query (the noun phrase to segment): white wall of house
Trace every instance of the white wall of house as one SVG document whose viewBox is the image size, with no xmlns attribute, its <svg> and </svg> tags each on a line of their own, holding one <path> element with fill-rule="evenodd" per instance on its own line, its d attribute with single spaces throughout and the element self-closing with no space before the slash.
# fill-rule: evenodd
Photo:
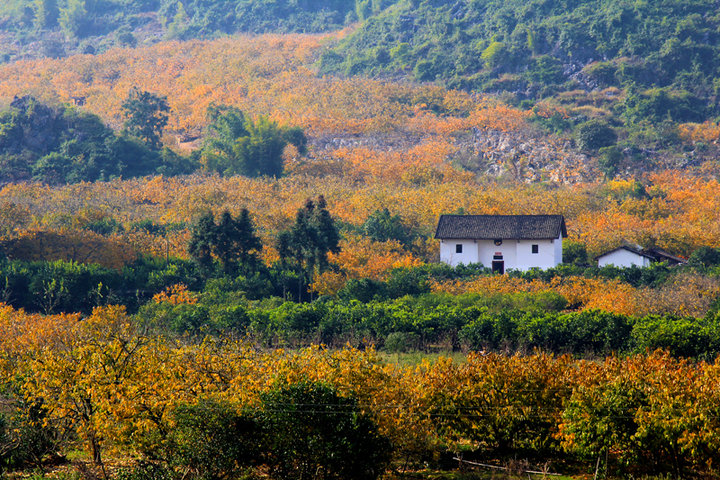
<svg viewBox="0 0 720 480">
<path fill-rule="evenodd" d="M 563 263 L 563 238 L 561 233 L 558 239 L 554 239 L 555 257 L 555 266 L 559 265 L 559 264 Z"/>
<path fill-rule="evenodd" d="M 504 263 L 504 269 L 507 270 L 512 268 L 516 268 L 517 262 L 517 256 L 518 252 L 517 247 L 517 240 L 504 239 L 501 245 L 495 245 L 494 240 L 478 240 L 480 253 L 479 258 L 482 265 L 489 268 L 492 267 L 492 263 L 495 259 L 494 256 L 502 256 L 502 260 Z"/>
<path fill-rule="evenodd" d="M 461 264 L 465 264 L 466 265 L 479 262 L 478 251 L 478 244 L 475 240 L 461 239 L 442 239 L 440 246 L 440 257 L 441 261 L 454 267 Z M 457 245 L 462 245 L 462 253 L 457 253 Z"/>
<path fill-rule="evenodd" d="M 548 269 L 557 266 L 562 260 L 562 239 L 556 239 L 554 240 L 522 240 L 517 243 L 518 254 L 517 267 L 511 267 L 523 271 L 532 268 Z M 532 253 L 532 245 L 538 245 L 538 253 Z M 559 256 L 558 253 L 558 245 L 559 247 Z"/>
<path fill-rule="evenodd" d="M 495 245 L 494 240 L 468 240 L 442 239 L 440 245 L 440 260 L 452 266 L 461 264 L 480 263 L 486 267 L 490 268 L 495 257 L 502 256 L 505 270 L 514 269 L 525 271 L 534 268 L 546 269 L 554 267 L 562 262 L 562 237 L 554 240 L 527 240 L 503 239 L 501 245 Z M 462 253 L 456 253 L 457 244 L 462 244 Z M 532 245 L 538 245 L 538 253 L 532 253 Z"/>
<path fill-rule="evenodd" d="M 623 249 L 619 249 L 598 257 L 598 266 L 601 267 L 611 265 L 618 267 L 625 268 L 635 266 L 644 267 L 649 266 L 651 262 L 650 259 L 642 255 Z"/>
</svg>

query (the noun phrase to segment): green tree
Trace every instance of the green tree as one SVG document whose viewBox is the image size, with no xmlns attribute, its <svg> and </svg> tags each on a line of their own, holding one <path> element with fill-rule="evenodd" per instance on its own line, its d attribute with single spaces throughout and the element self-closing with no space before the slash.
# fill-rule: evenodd
<svg viewBox="0 0 720 480">
<path fill-rule="evenodd" d="M 258 447 L 257 443 L 258 427 L 252 419 L 237 412 L 231 404 L 207 399 L 194 404 L 183 404 L 177 407 L 173 413 L 175 425 L 170 432 L 164 454 L 165 458 L 171 465 L 183 468 L 193 478 L 205 480 L 218 480 L 228 478 L 234 478 L 253 463 L 258 455 Z"/>
<path fill-rule="evenodd" d="M 258 253 L 262 248 L 262 243 L 255 233 L 255 229 L 247 209 L 243 209 L 239 217 L 235 220 L 228 210 L 224 211 L 215 229 L 213 253 L 220 261 L 225 274 L 230 274 L 236 270 L 238 262 L 248 271 L 255 270 L 258 264 Z"/>
<path fill-rule="evenodd" d="M 377 210 L 370 214 L 361 227 L 364 234 L 373 240 L 379 242 L 383 242 L 391 240 L 395 240 L 406 245 L 412 241 L 413 237 L 412 233 L 403 223 L 400 215 L 392 215 L 387 208 Z"/>
<path fill-rule="evenodd" d="M 332 387 L 319 383 L 305 382 L 279 387 L 263 395 L 259 422 L 263 431 L 264 462 L 268 465 L 271 478 L 286 480 L 374 480 L 382 473 L 388 460 L 391 447 L 387 439 L 381 436 L 371 419 L 361 412 L 355 399 L 341 397 Z"/>
<path fill-rule="evenodd" d="M 256 271 L 259 264 L 258 254 L 262 249 L 262 242 L 256 234 L 254 226 L 247 209 L 243 209 L 238 218 L 233 218 L 232 214 L 225 209 L 216 225 L 213 212 L 209 211 L 199 218 L 192 230 L 192 235 L 188 247 L 188 252 L 198 265 L 207 273 L 211 272 L 214 260 L 218 259 L 226 276 L 236 272 L 239 262 L 246 274 Z"/>
<path fill-rule="evenodd" d="M 590 120 L 578 126 L 576 133 L 577 142 L 579 147 L 584 150 L 597 150 L 604 147 L 609 147 L 614 145 L 617 140 L 617 134 L 607 122 L 600 120 Z"/>
<path fill-rule="evenodd" d="M 59 12 L 57 0 L 35 0 L 34 3 L 35 21 L 36 25 L 40 28 L 50 29 L 58 25 Z"/>
<path fill-rule="evenodd" d="M 129 91 L 127 99 L 122 104 L 123 112 L 126 118 L 125 125 L 125 132 L 130 135 L 141 139 L 149 146 L 154 149 L 159 149 L 160 145 L 160 138 L 162 131 L 168 122 L 168 118 L 169 106 L 167 102 L 167 97 L 157 95 L 134 87 Z"/>
<path fill-rule="evenodd" d="M 282 130 L 277 123 L 270 120 L 266 117 L 259 117 L 256 122 L 247 122 L 246 127 L 248 131 L 248 135 L 238 139 L 234 147 L 235 154 L 239 160 L 240 173 L 251 177 L 264 176 L 281 176 L 283 171 L 283 159 L 282 154 L 287 143 Z"/>
<path fill-rule="evenodd" d="M 326 202 L 322 195 L 317 198 L 317 204 L 308 198 L 304 207 L 298 210 L 295 222 L 291 229 L 281 232 L 277 238 L 276 245 L 283 267 L 293 269 L 298 273 L 298 297 L 302 298 L 302 287 L 307 285 L 315 274 L 324 272 L 330 267 L 328 259 L 329 252 L 338 253 L 340 249 L 339 245 L 340 235 L 334 220 L 328 212 Z"/>
<path fill-rule="evenodd" d="M 694 251 L 689 258 L 688 263 L 693 266 L 702 268 L 713 267 L 720 265 L 720 249 L 707 246 L 703 246 Z"/>
<path fill-rule="evenodd" d="M 302 155 L 306 152 L 307 139 L 300 127 L 283 127 L 265 117 L 260 117 L 255 121 L 246 117 L 238 108 L 227 106 L 213 106 L 208 109 L 209 124 L 207 137 L 204 143 L 201 156 L 206 169 L 225 175 L 237 174 L 254 177 L 261 176 L 281 176 L 283 171 L 283 151 L 288 144 L 294 145 Z"/>
<path fill-rule="evenodd" d="M 31 169 L 34 180 L 41 181 L 50 184 L 60 184 L 64 183 L 72 166 L 72 160 L 65 155 L 59 152 L 52 152 L 38 160 Z"/>
<path fill-rule="evenodd" d="M 498 67 L 507 61 L 508 49 L 506 45 L 502 42 L 496 41 L 492 41 L 488 47 L 482 52 L 481 57 L 487 67 L 491 69 Z"/>
<path fill-rule="evenodd" d="M 150 149 L 139 140 L 117 135 L 96 116 L 69 107 L 45 105 L 31 97 L 27 96 L 14 99 L 9 109 L 0 113 L 0 156 L 5 162 L 0 175 L 3 180 L 25 180 L 31 177 L 36 180 L 52 184 L 69 183 L 83 181 L 107 180 L 117 176 L 135 176 L 153 173 L 165 163 L 165 157 Z"/>
<path fill-rule="evenodd" d="M 569 264 L 584 265 L 588 265 L 588 255 L 586 247 L 584 243 L 573 241 L 563 242 L 563 263 Z"/>
<path fill-rule="evenodd" d="M 89 21 L 88 20 L 89 16 L 85 0 L 69 0 L 67 7 L 60 10 L 59 23 L 63 31 L 68 35 L 80 38 L 86 36 L 88 32 Z"/>
<path fill-rule="evenodd" d="M 240 215 L 235 221 L 235 228 L 237 236 L 237 257 L 240 264 L 247 267 L 245 269 L 253 270 L 257 267 L 259 260 L 258 253 L 262 250 L 263 246 L 260 238 L 257 236 L 255 226 L 247 209 L 243 208 L 240 213 Z"/>
<path fill-rule="evenodd" d="M 323 272 L 329 268 L 328 253 L 339 253 L 340 249 L 339 244 L 340 238 L 339 231 L 327 209 L 327 205 L 324 196 L 320 195 L 317 200 L 317 204 L 311 217 L 311 227 L 317 231 L 316 242 L 313 246 L 314 254 L 318 271 Z"/>
<path fill-rule="evenodd" d="M 188 252 L 191 257 L 206 274 L 212 271 L 213 267 L 213 258 L 212 254 L 215 242 L 216 227 L 213 212 L 207 211 L 199 218 L 192 228 L 190 241 L 188 247 Z"/>
<path fill-rule="evenodd" d="M 224 273 L 228 274 L 233 270 L 236 263 L 237 253 L 235 246 L 237 235 L 235 222 L 229 211 L 225 210 L 221 215 L 219 222 L 215 227 L 214 243 L 212 246 L 212 251 L 221 263 Z"/>
<path fill-rule="evenodd" d="M 599 150 L 600 155 L 598 159 L 598 163 L 601 170 L 607 179 L 611 179 L 615 177 L 619 170 L 623 157 L 622 151 L 614 145 L 609 147 L 604 147 Z"/>
<path fill-rule="evenodd" d="M 186 11 L 182 2 L 177 2 L 176 12 L 168 26 L 167 37 L 173 39 L 177 39 L 182 38 L 187 31 L 190 19 L 186 12 Z"/>
</svg>

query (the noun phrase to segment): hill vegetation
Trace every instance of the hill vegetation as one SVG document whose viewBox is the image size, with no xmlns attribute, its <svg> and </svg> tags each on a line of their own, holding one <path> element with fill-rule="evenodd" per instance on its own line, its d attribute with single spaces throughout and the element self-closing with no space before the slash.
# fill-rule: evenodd
<svg viewBox="0 0 720 480">
<path fill-rule="evenodd" d="M 328 32 L 352 24 L 338 44 L 324 51 L 317 65 L 321 74 L 386 77 L 435 82 L 464 91 L 500 94 L 509 103 L 533 110 L 530 118 L 549 132 L 572 134 L 579 149 L 598 157 L 603 174 L 610 177 L 623 173 L 629 165 L 647 169 L 656 150 L 688 158 L 687 138 L 692 138 L 692 154 L 700 153 L 717 137 L 718 97 L 719 21 L 714 0 L 643 2 L 607 0 L 509 2 L 462 0 L 454 3 L 412 0 L 365 0 L 324 2 L 288 0 L 275 2 L 210 0 L 141 2 L 110 0 L 99 2 L 83 0 L 13 0 L 2 7 L 0 33 L 6 40 L 5 61 L 42 56 L 56 58 L 75 53 L 96 54 L 117 46 L 130 47 L 152 44 L 164 39 L 203 39 L 241 32 Z"/>
<path fill-rule="evenodd" d="M 714 0 L 641 2 L 618 0 L 544 1 L 475 1 L 443 2 L 403 0 L 369 19 L 322 58 L 320 72 L 329 73 L 411 76 L 420 81 L 437 81 L 452 88 L 497 93 L 513 103 L 542 110 L 551 105 L 560 108 L 555 115 L 537 120 L 551 131 L 568 131 L 593 121 L 607 128 L 620 128 L 622 133 L 618 148 L 628 156 L 648 147 L 664 149 L 677 143 L 677 123 L 716 121 L 720 111 L 717 106 L 720 49 L 717 4 Z M 580 147 L 589 151 L 615 146 L 615 142 L 586 143 L 580 140 Z M 606 154 L 606 173 L 615 174 L 612 157 L 619 158 L 615 150 Z"/>
<path fill-rule="evenodd" d="M 184 40 L 239 33 L 313 33 L 337 30 L 356 20 L 356 2 L 352 0 L 285 0 L 270 2 L 255 0 L 39 0 L 6 0 L 0 7 L 0 36 L 3 40 L 0 50 L 0 61 L 6 62 L 20 59 L 46 57 L 56 58 L 78 53 L 97 54 L 114 47 L 133 47 L 166 39 Z M 372 7 L 362 7 L 365 12 Z"/>
</svg>

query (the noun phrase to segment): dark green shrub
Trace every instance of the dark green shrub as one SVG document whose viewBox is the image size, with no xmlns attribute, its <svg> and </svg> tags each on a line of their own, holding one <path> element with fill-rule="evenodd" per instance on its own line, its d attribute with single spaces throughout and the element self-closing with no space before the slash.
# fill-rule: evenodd
<svg viewBox="0 0 720 480">
<path fill-rule="evenodd" d="M 201 400 L 197 403 L 178 406 L 173 414 L 175 426 L 170 432 L 164 454 L 166 461 L 171 465 L 180 467 L 190 473 L 194 479 L 215 480 L 225 478 L 232 478 L 255 462 L 258 456 L 257 443 L 258 427 L 252 419 L 237 412 L 232 405 L 214 400 Z"/>
<path fill-rule="evenodd" d="M 30 403 L 20 402 L 12 418 L 6 418 L 0 415 L 0 475 L 4 469 L 14 469 L 26 467 L 40 467 L 49 456 L 55 455 L 60 441 L 60 437 L 55 425 L 51 423 L 46 423 L 46 412 L 40 403 Z"/>
<path fill-rule="evenodd" d="M 325 480 L 329 479 L 344 480 L 374 480 L 382 473 L 389 457 L 390 449 L 389 441 L 377 433 L 377 428 L 369 417 L 362 413 L 354 399 L 341 397 L 332 387 L 319 383 L 304 382 L 278 387 L 262 396 L 262 410 L 258 419 L 264 433 L 263 438 L 264 459 L 272 478 L 287 480 Z"/>
<path fill-rule="evenodd" d="M 588 255 L 585 243 L 570 241 L 565 241 L 563 244 L 563 254 L 562 261 L 567 264 L 586 265 L 588 262 Z"/>
<path fill-rule="evenodd" d="M 591 82 L 598 86 L 603 87 L 612 86 L 618 83 L 616 76 L 618 68 L 613 62 L 594 62 L 584 68 L 583 73 Z"/>
<path fill-rule="evenodd" d="M 412 242 L 415 236 L 411 229 L 405 226 L 400 215 L 392 215 L 388 208 L 375 210 L 366 220 L 361 227 L 363 234 L 369 237 L 376 242 L 383 242 L 391 240 L 395 240 L 406 245 Z"/>
<path fill-rule="evenodd" d="M 663 349 L 669 351 L 671 355 L 680 357 L 703 358 L 714 359 L 720 350 L 720 344 L 718 340 L 718 322 L 710 314 L 708 320 L 704 320 L 687 317 L 664 316 L 650 315 L 636 321 L 631 334 L 631 339 L 637 352 L 642 352 Z"/>
<path fill-rule="evenodd" d="M 8 431 L 7 426 L 7 422 L 4 415 L 0 414 L 0 477 L 2 477 L 8 462 L 7 452 L 11 447 L 11 440 Z"/>
<path fill-rule="evenodd" d="M 371 279 L 350 279 L 338 293 L 339 298 L 346 301 L 353 300 L 358 300 L 362 302 L 368 302 L 376 298 L 383 298 L 386 294 L 385 284 L 381 282 Z"/>
<path fill-rule="evenodd" d="M 689 264 L 696 267 L 712 267 L 720 265 L 720 249 L 705 246 L 699 248 L 690 255 L 688 262 Z"/>
<path fill-rule="evenodd" d="M 621 163 L 623 159 L 623 155 L 620 149 L 614 146 L 607 147 L 604 147 L 599 150 L 600 155 L 598 159 L 598 163 L 601 171 L 602 171 L 606 178 L 611 179 L 617 175 Z"/>
<path fill-rule="evenodd" d="M 617 134 L 608 123 L 600 120 L 590 120 L 578 126 L 576 132 L 576 139 L 579 147 L 583 150 L 597 150 L 604 147 L 609 147 L 615 144 L 617 140 Z"/>
<path fill-rule="evenodd" d="M 401 268 L 392 271 L 386 283 L 388 296 L 391 298 L 398 298 L 407 295 L 417 295 L 430 292 L 429 276 L 427 272 L 420 269 L 406 268 Z"/>
<path fill-rule="evenodd" d="M 418 348 L 418 339 L 416 334 L 405 332 L 393 332 L 388 334 L 385 340 L 384 347 L 384 351 L 391 353 L 403 353 Z"/>
</svg>

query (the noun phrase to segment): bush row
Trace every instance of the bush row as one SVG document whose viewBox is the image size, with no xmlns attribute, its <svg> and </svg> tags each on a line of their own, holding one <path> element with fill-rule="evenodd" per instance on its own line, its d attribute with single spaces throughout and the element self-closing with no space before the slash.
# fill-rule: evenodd
<svg viewBox="0 0 720 480">
<path fill-rule="evenodd" d="M 580 356 L 604 356 L 613 352 L 630 353 L 663 348 L 678 356 L 710 358 L 720 353 L 720 324 L 715 312 L 702 319 L 670 315 L 635 317 L 596 310 L 563 312 L 566 302 L 562 296 L 552 292 L 490 295 L 466 294 L 455 296 L 442 293 L 408 296 L 393 300 L 362 302 L 355 300 L 346 302 L 329 300 L 310 303 L 281 302 L 273 300 L 261 302 L 230 301 L 217 295 L 205 295 L 199 303 L 150 302 L 141 308 L 135 319 L 143 325 L 161 331 L 195 335 L 228 332 L 251 336 L 257 341 L 268 346 L 296 346 L 318 343 L 339 346 L 349 343 L 357 346 L 371 344 L 388 351 L 423 350 L 454 350 L 531 351 L 535 348 L 557 353 L 569 353 Z"/>
<path fill-rule="evenodd" d="M 145 460 L 133 466 L 120 469 L 117 474 L 117 480 L 169 480 L 185 478 L 216 480 L 227 478 L 258 478 L 251 475 L 254 468 L 262 465 L 270 478 L 283 479 L 336 478 L 366 480 L 377 478 L 389 460 L 390 445 L 387 438 L 379 434 L 373 420 L 361 411 L 354 397 L 341 397 L 333 386 L 321 382 L 300 382 L 276 387 L 262 395 L 257 409 L 239 409 L 237 405 L 225 400 L 203 399 L 176 405 L 172 413 L 173 429 L 158 437 L 152 447 L 136 445 L 144 454 Z M 65 443 L 57 434 L 58 426 L 27 418 L 14 418 L 10 424 L 0 413 L 0 472 L 40 465 Z"/>
<path fill-rule="evenodd" d="M 251 300 L 298 297 L 298 285 L 302 283 L 297 271 L 277 265 L 269 268 L 262 267 L 239 276 L 224 273 L 219 265 L 214 265 L 210 272 L 199 267 L 196 262 L 175 258 L 142 257 L 118 271 L 97 265 L 62 261 L 40 261 L 0 260 L 0 300 L 27 311 L 48 313 L 61 312 L 89 312 L 97 305 L 122 304 L 133 312 L 155 294 L 172 285 L 182 283 L 193 291 L 239 295 Z M 395 269 L 389 273 L 385 281 L 366 279 L 350 279 L 338 293 L 338 298 L 346 303 L 355 300 L 363 302 L 393 300 L 409 295 L 414 296 L 431 293 L 431 283 L 452 280 L 460 280 L 493 275 L 491 271 L 479 264 L 451 267 L 443 263 L 432 263 L 416 267 Z M 716 266 L 700 263 L 681 268 L 658 264 L 643 268 L 602 267 L 566 264 L 548 270 L 510 271 L 509 276 L 530 281 L 535 280 L 549 281 L 555 278 L 581 277 L 619 280 L 635 287 L 659 287 L 687 268 L 708 275 L 718 275 Z"/>
</svg>

